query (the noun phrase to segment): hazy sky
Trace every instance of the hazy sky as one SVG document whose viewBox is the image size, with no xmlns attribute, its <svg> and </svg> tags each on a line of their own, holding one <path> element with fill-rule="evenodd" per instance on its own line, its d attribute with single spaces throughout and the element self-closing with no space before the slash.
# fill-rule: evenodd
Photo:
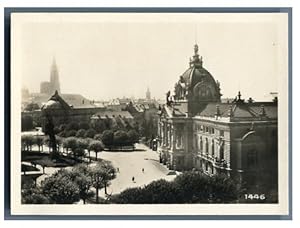
<svg viewBox="0 0 300 228">
<path fill-rule="evenodd" d="M 188 67 L 189 59 L 193 54 L 193 47 L 196 41 L 199 46 L 199 54 L 203 56 L 204 66 L 221 85 L 221 92 L 224 97 L 234 97 L 240 89 L 243 96 L 247 98 L 251 96 L 256 100 L 267 100 L 266 95 L 277 90 L 278 77 L 287 76 L 285 67 L 287 48 L 286 17 L 276 14 L 140 14 L 25 14 L 15 18 L 14 23 L 20 23 L 20 49 L 15 50 L 22 58 L 22 85 L 26 87 L 32 92 L 39 92 L 40 82 L 49 80 L 52 60 L 55 56 L 58 67 L 62 93 L 79 93 L 91 99 L 107 99 L 126 96 L 145 97 L 146 88 L 150 88 L 152 97 L 163 98 L 168 90 L 173 90 L 175 83 L 179 77 Z"/>
</svg>

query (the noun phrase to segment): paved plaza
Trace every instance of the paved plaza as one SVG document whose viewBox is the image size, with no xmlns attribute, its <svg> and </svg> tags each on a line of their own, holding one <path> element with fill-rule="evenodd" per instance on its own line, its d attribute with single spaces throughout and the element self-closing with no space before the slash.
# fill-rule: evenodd
<svg viewBox="0 0 300 228">
<path fill-rule="evenodd" d="M 111 161 L 114 167 L 119 169 L 119 171 L 116 178 L 111 181 L 111 186 L 108 187 L 108 194 L 115 194 L 120 192 L 128 188 L 133 187 L 143 186 L 155 180 L 163 179 L 170 180 L 174 179 L 176 175 L 167 175 L 170 171 L 164 166 L 159 162 L 159 157 L 158 153 L 141 144 L 137 144 L 136 149 L 138 151 L 126 152 L 110 152 L 106 151 L 99 153 L 98 157 L 107 160 Z M 104 196 L 104 188 L 99 192 L 102 197 Z M 134 182 L 132 181 L 132 177 L 134 177 Z M 141 170 L 144 169 L 144 172 Z"/>
</svg>

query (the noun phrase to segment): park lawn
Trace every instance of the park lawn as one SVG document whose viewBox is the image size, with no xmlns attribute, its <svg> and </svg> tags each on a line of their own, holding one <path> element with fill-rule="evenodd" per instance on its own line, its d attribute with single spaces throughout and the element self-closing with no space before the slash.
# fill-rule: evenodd
<svg viewBox="0 0 300 228">
<path fill-rule="evenodd" d="M 73 166 L 79 163 L 82 163 L 82 161 L 78 159 L 68 156 L 62 155 L 62 153 L 58 159 L 51 159 L 49 154 L 35 151 L 27 152 L 29 151 L 23 151 L 21 157 L 22 161 L 29 162 L 33 164 L 40 165 L 44 167 L 62 167 Z"/>
</svg>

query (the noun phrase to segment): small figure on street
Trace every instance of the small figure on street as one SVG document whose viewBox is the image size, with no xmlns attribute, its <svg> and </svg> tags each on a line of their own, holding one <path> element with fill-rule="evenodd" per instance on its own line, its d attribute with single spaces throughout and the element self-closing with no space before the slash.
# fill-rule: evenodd
<svg viewBox="0 0 300 228">
<path fill-rule="evenodd" d="M 119 168 L 117 166 L 117 172 L 119 172 Z"/>
<path fill-rule="evenodd" d="M 144 173 L 144 168 L 142 168 L 142 172 Z"/>
<path fill-rule="evenodd" d="M 133 176 L 132 178 L 132 182 L 135 182 L 135 178 Z"/>
</svg>

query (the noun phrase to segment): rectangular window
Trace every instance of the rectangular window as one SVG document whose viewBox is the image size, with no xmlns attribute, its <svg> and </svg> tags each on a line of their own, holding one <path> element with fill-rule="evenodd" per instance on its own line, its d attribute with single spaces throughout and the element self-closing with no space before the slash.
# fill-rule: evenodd
<svg viewBox="0 0 300 228">
<path fill-rule="evenodd" d="M 220 130 L 220 136 L 224 136 L 224 130 Z"/>
</svg>

